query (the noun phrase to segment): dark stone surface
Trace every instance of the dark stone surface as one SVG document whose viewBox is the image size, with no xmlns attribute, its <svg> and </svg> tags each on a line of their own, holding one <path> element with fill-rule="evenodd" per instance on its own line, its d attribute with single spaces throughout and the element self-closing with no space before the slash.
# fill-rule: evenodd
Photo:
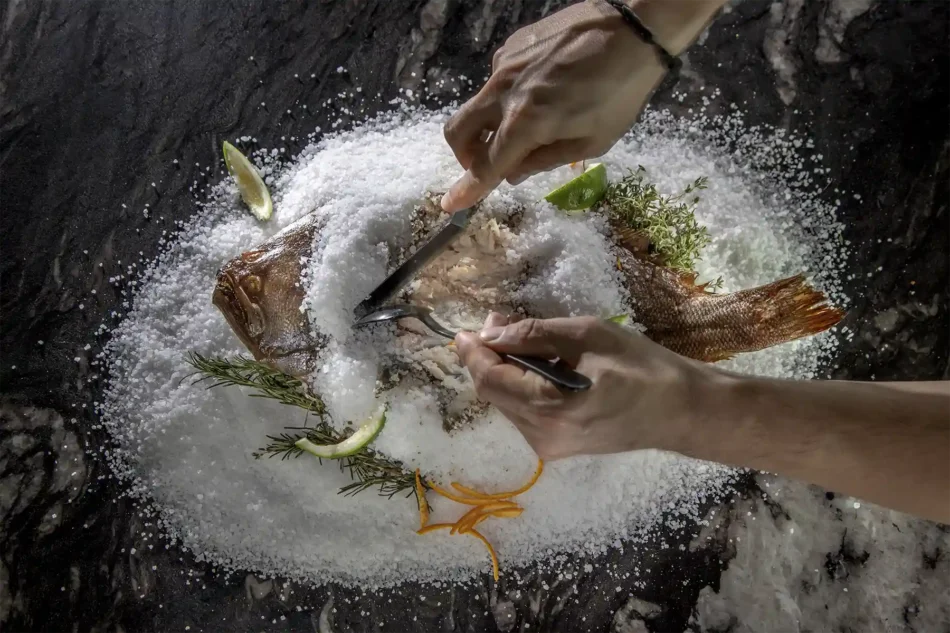
<svg viewBox="0 0 950 633">
<path fill-rule="evenodd" d="M 107 280 L 143 255 L 154 256 L 161 232 L 195 211 L 189 186 L 220 170 L 220 141 L 236 135 L 254 135 L 268 148 L 336 119 L 339 113 L 316 106 L 357 85 L 369 96 L 356 117 L 382 110 L 400 87 L 417 88 L 420 77 L 443 78 L 467 95 L 488 70 L 489 54 L 516 27 L 539 18 L 546 3 L 493 1 L 220 3 L 155 0 L 139 3 L 95 0 L 10 1 L 0 8 L 0 313 L 0 383 L 4 400 L 0 422 L 0 627 L 9 631 L 320 630 L 321 611 L 333 630 L 624 630 L 621 615 L 655 630 L 684 630 L 701 587 L 717 585 L 729 548 L 689 550 L 655 547 L 614 552 L 570 583 L 525 569 L 520 589 L 486 580 L 465 587 L 405 588 L 372 596 L 330 587 L 317 590 L 239 576 L 223 578 L 162 541 L 150 519 L 136 514 L 96 455 L 106 441 L 89 410 L 97 390 L 87 365 L 73 361 L 101 322 L 114 323 L 111 311 L 121 312 L 124 298 Z M 950 175 L 950 82 L 946 2 L 874 2 L 852 17 L 835 0 L 777 3 L 747 0 L 722 17 L 690 54 L 678 85 L 665 85 L 653 103 L 683 110 L 669 93 L 712 85 L 748 112 L 748 121 L 810 131 L 835 184 L 862 197 L 842 199 L 842 214 L 853 247 L 850 324 L 857 334 L 841 353 L 834 375 L 865 379 L 947 377 L 950 348 L 948 182 Z M 624 570 L 640 565 L 645 584 L 615 594 L 607 563 Z M 300 102 L 311 106 L 311 116 L 286 112 Z M 140 212 L 147 202 L 154 211 L 147 221 Z M 683 544 L 693 535 L 668 535 Z M 647 603 L 627 602 L 630 592 Z M 755 483 L 742 486 L 754 497 Z"/>
</svg>

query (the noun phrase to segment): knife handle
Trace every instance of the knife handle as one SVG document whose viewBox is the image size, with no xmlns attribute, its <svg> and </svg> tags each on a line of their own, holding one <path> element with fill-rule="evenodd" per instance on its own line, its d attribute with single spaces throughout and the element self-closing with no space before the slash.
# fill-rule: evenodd
<svg viewBox="0 0 950 633">
<path fill-rule="evenodd" d="M 502 359 L 526 370 L 531 371 L 545 378 L 561 388 L 570 391 L 578 392 L 588 390 L 592 385 L 591 380 L 582 374 L 578 373 L 561 360 L 554 362 L 541 358 L 501 353 Z"/>
</svg>

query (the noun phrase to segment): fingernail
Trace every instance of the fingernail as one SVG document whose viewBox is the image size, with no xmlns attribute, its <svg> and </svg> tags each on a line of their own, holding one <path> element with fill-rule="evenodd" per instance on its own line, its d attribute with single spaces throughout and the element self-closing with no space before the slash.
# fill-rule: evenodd
<svg viewBox="0 0 950 633">
<path fill-rule="evenodd" d="M 498 340 L 504 332 L 505 327 L 493 326 L 484 329 L 480 331 L 479 336 L 483 342 L 490 343 Z"/>
<path fill-rule="evenodd" d="M 508 321 L 505 316 L 497 312 L 492 311 L 488 316 L 485 321 L 483 325 L 483 329 L 494 327 L 502 326 L 506 325 Z"/>
<path fill-rule="evenodd" d="M 519 185 L 529 178 L 531 174 L 526 174 L 514 179 L 509 181 L 510 186 L 515 186 Z"/>
<path fill-rule="evenodd" d="M 441 206 L 443 210 L 447 212 L 451 212 L 452 202 L 452 192 L 450 191 L 443 195 L 441 202 Z"/>
</svg>

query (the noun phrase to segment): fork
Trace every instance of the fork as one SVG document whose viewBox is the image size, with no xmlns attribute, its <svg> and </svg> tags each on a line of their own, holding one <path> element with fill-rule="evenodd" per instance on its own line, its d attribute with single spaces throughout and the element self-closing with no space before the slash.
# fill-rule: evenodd
<svg viewBox="0 0 950 633">
<path fill-rule="evenodd" d="M 562 389 L 576 392 L 588 390 L 593 384 L 590 379 L 572 369 L 562 359 L 554 362 L 541 358 L 513 354 L 499 353 L 503 360 L 544 377 Z M 372 324 L 388 322 L 410 317 L 416 318 L 432 331 L 446 338 L 454 339 L 457 333 L 447 328 L 434 319 L 429 308 L 412 304 L 394 304 L 367 314 L 355 322 L 353 327 L 360 327 Z"/>
</svg>

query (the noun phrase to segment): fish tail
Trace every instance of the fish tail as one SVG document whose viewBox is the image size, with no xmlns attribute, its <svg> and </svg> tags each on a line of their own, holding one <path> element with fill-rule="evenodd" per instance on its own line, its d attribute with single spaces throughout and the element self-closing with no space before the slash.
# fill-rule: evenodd
<svg viewBox="0 0 950 633">
<path fill-rule="evenodd" d="M 749 303 L 758 320 L 757 329 L 762 337 L 780 342 L 788 341 L 820 333 L 831 328 L 841 320 L 845 313 L 841 310 L 829 304 L 826 295 L 809 285 L 804 276 L 800 274 L 759 287 L 734 293 L 736 298 L 740 298 Z"/>
<path fill-rule="evenodd" d="M 689 299 L 683 300 L 673 293 L 672 305 L 661 305 L 661 301 L 641 301 L 638 317 L 646 327 L 646 335 L 667 348 L 690 358 L 708 362 L 715 362 L 731 358 L 737 354 L 756 351 L 819 333 L 831 328 L 843 318 L 844 312 L 829 304 L 825 295 L 808 284 L 804 276 L 800 274 L 761 286 L 726 294 L 714 294 L 702 285 L 695 285 L 695 275 L 679 276 L 675 286 L 664 286 L 667 290 L 681 288 L 690 294 Z M 662 292 L 647 296 L 665 297 Z"/>
</svg>

